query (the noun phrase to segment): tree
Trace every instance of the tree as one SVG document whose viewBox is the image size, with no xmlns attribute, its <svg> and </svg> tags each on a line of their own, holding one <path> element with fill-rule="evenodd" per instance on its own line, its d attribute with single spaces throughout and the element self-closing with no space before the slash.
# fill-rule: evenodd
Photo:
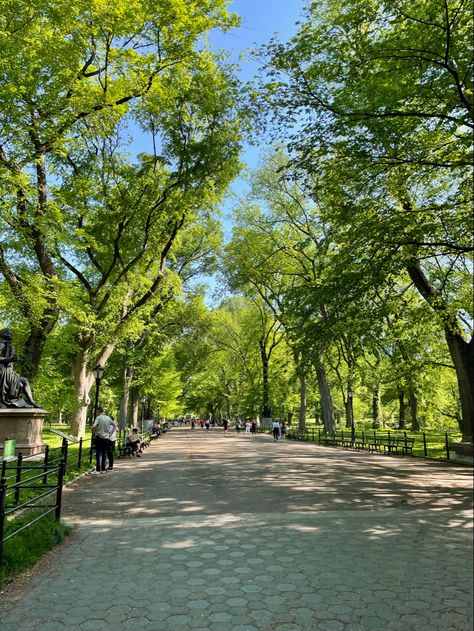
<svg viewBox="0 0 474 631">
<path fill-rule="evenodd" d="M 471 320 L 471 301 L 466 292 L 472 266 L 470 166 L 472 158 L 470 131 L 473 127 L 472 60 L 466 53 L 473 35 L 468 4 L 462 0 L 450 5 L 444 0 L 425 0 L 414 7 L 408 1 L 375 3 L 352 0 L 343 6 L 334 0 L 311 2 L 300 30 L 287 45 L 273 42 L 265 49 L 267 65 L 266 96 L 282 125 L 295 124 L 289 141 L 295 164 L 314 197 L 326 196 L 326 217 L 330 216 L 342 266 L 352 272 L 343 276 L 348 301 L 370 288 L 381 284 L 385 276 L 404 269 L 441 324 L 457 375 L 462 412 L 461 428 L 465 437 L 472 437 L 474 420 L 474 343 Z M 351 275 L 358 282 L 347 283 Z"/>
<path fill-rule="evenodd" d="M 211 28 L 228 28 L 237 21 L 225 11 L 225 0 L 207 0 L 185 8 L 180 1 L 162 2 L 117 0 L 112 5 L 93 0 L 66 4 L 56 1 L 1 2 L 0 39 L 2 50 L 0 89 L 1 112 L 0 163 L 2 210 L 0 228 L 0 271 L 29 329 L 21 356 L 23 360 L 22 373 L 34 380 L 45 343 L 59 317 L 64 269 L 57 256 L 58 229 L 65 221 L 54 191 L 64 178 L 64 172 L 75 168 L 71 154 L 99 134 L 104 138 L 111 137 L 119 124 L 127 118 L 131 105 L 154 92 L 156 101 L 161 100 L 164 110 L 175 92 L 167 93 L 183 66 L 191 69 L 197 61 L 206 57 L 206 52 L 197 50 L 196 42 Z M 76 237 L 82 228 L 75 225 Z M 186 133 L 182 125 L 179 133 Z"/>
</svg>

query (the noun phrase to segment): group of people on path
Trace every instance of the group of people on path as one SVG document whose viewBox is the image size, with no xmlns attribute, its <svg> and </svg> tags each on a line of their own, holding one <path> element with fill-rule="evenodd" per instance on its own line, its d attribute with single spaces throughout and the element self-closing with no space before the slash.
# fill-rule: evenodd
<svg viewBox="0 0 474 631">
<path fill-rule="evenodd" d="M 257 422 L 248 418 L 244 423 L 241 419 L 237 419 L 235 423 L 235 429 L 237 434 L 240 434 L 244 430 L 246 435 L 257 435 Z M 272 431 L 273 437 L 276 441 L 281 437 L 285 437 L 287 432 L 287 427 L 285 422 L 273 421 L 272 424 Z M 210 419 L 192 419 L 191 424 L 191 429 L 195 429 L 197 425 L 204 431 L 204 427 L 208 432 L 213 424 Z M 229 429 L 231 424 L 227 418 L 223 420 L 222 424 L 224 431 L 224 435 L 227 435 Z"/>
<path fill-rule="evenodd" d="M 97 416 L 92 427 L 93 441 L 95 445 L 96 459 L 96 470 L 92 473 L 103 473 L 114 470 L 114 459 L 116 439 L 118 427 L 113 418 L 104 413 L 103 409 L 99 407 Z M 137 427 L 132 427 L 126 439 L 127 444 L 131 447 L 133 456 L 141 457 L 142 449 L 141 438 Z"/>
</svg>

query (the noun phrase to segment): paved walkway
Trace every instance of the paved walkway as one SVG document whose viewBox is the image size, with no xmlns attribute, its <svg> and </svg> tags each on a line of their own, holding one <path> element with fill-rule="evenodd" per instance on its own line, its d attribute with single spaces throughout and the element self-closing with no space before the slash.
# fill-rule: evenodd
<svg viewBox="0 0 474 631">
<path fill-rule="evenodd" d="M 155 631 L 471 631 L 472 589 L 471 471 L 466 467 L 350 452 L 289 441 L 275 443 L 268 436 L 248 437 L 177 429 L 155 442 L 140 460 L 120 460 L 114 473 L 83 478 L 66 492 L 64 518 L 78 526 L 66 545 L 53 554 L 51 562 L 31 580 L 26 591 L 13 601 L 7 595 L 0 609 L 1 631 L 129 630 Z"/>
</svg>

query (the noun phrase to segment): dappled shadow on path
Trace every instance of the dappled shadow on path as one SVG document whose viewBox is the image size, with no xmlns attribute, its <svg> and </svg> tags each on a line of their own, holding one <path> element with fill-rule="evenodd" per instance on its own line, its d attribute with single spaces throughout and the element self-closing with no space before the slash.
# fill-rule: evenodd
<svg viewBox="0 0 474 631">
<path fill-rule="evenodd" d="M 223 436 L 222 432 L 172 431 L 147 452 L 141 461 L 121 461 L 112 481 L 105 476 L 88 481 L 75 496 L 74 508 L 68 505 L 67 512 L 93 516 L 105 518 L 137 518 L 190 517 L 194 515 L 243 514 L 341 511 L 422 510 L 453 514 L 472 510 L 472 470 L 467 467 L 457 467 L 409 458 L 398 458 L 343 451 L 287 441 L 275 443 L 265 436 L 251 437 Z"/>
</svg>

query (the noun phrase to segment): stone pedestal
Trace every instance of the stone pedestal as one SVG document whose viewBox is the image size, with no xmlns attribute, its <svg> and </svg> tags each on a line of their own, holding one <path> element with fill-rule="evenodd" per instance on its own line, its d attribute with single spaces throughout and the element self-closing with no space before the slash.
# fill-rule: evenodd
<svg viewBox="0 0 474 631">
<path fill-rule="evenodd" d="M 16 439 L 16 453 L 22 452 L 23 456 L 28 456 L 40 453 L 43 449 L 42 436 L 43 424 L 48 415 L 48 411 L 40 408 L 0 408 L 0 459 L 2 459 L 3 449 L 3 443 L 6 438 L 12 439 Z"/>
</svg>

